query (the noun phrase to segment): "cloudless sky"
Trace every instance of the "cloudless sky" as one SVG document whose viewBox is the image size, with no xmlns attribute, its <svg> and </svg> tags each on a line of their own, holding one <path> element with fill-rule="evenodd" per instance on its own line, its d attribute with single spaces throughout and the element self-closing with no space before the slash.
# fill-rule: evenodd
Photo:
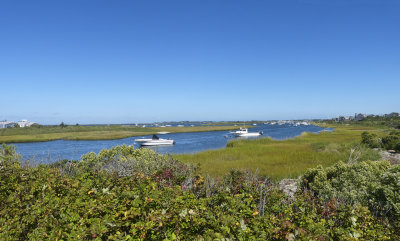
<svg viewBox="0 0 400 241">
<path fill-rule="evenodd" d="M 314 118 L 330 118 L 339 115 L 352 115 L 356 112 L 380 114 L 400 110 L 400 0 L 239 0 L 112 0 L 15 1 L 3 0 L 0 4 L 0 118 L 14 121 L 26 119 L 44 124 L 74 123 L 127 123 L 184 120 L 258 120 Z"/>
</svg>

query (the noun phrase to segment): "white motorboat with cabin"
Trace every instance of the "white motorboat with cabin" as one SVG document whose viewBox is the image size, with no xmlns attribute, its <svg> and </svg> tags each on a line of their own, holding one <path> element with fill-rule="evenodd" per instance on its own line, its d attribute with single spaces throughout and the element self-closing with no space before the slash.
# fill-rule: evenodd
<svg viewBox="0 0 400 241">
<path fill-rule="evenodd" d="M 150 139 L 144 139 L 146 138 L 139 139 L 135 139 L 135 142 L 142 146 L 150 146 L 167 145 L 171 145 L 175 144 L 175 141 L 170 139 L 164 139 L 160 138 L 156 135 L 152 135 L 154 136 Z"/>
<path fill-rule="evenodd" d="M 258 132 L 248 132 L 248 129 L 246 128 L 241 128 L 238 130 L 229 132 L 232 134 L 236 137 L 245 137 L 258 136 L 263 134 L 263 132 L 262 131 Z"/>
</svg>

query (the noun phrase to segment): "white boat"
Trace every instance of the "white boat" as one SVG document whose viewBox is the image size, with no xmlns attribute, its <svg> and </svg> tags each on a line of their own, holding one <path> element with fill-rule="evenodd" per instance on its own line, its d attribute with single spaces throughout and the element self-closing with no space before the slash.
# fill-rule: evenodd
<svg viewBox="0 0 400 241">
<path fill-rule="evenodd" d="M 171 145 L 175 144 L 175 141 L 170 139 L 164 139 L 160 138 L 156 135 L 152 135 L 154 136 L 150 139 L 144 139 L 146 138 L 139 139 L 135 139 L 135 142 L 142 146 L 150 146 L 167 145 Z"/>
<path fill-rule="evenodd" d="M 175 143 L 174 140 L 164 139 L 160 139 L 158 140 L 153 140 L 146 142 L 140 143 L 141 146 L 151 146 L 168 145 L 173 145 Z"/>
<path fill-rule="evenodd" d="M 157 132 L 157 134 L 169 134 L 170 132 L 163 131 L 161 132 Z"/>
<path fill-rule="evenodd" d="M 263 134 L 263 132 L 262 131 L 258 132 L 248 132 L 248 129 L 246 128 L 241 128 L 238 130 L 230 132 L 232 134 L 236 137 L 241 137 L 258 136 Z"/>
</svg>

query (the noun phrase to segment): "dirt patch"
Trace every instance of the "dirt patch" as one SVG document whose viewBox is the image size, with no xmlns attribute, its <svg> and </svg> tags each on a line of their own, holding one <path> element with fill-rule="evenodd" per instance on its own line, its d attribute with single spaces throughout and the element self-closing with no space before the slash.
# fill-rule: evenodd
<svg viewBox="0 0 400 241">
<path fill-rule="evenodd" d="M 381 160 L 387 160 L 393 165 L 399 165 L 400 163 L 400 153 L 398 153 L 390 151 L 381 151 L 379 152 L 381 156 Z"/>
</svg>

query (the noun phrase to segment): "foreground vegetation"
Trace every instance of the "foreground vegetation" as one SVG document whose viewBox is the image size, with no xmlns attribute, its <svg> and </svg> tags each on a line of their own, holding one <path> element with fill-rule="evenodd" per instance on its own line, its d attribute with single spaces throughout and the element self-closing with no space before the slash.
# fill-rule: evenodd
<svg viewBox="0 0 400 241">
<path fill-rule="evenodd" d="M 11 146 L 2 146 L 0 154 L 0 240 L 7 240 L 108 240 L 292 240 L 395 240 L 399 238 L 400 190 L 400 167 L 391 167 L 385 162 L 365 162 L 350 164 L 340 163 L 327 169 L 320 167 L 307 171 L 301 182 L 302 187 L 293 198 L 288 198 L 270 179 L 257 177 L 249 172 L 233 171 L 218 180 L 197 175 L 195 167 L 177 161 L 169 156 L 163 156 L 146 149 L 134 150 L 132 146 L 119 146 L 96 154 L 90 153 L 84 156 L 80 162 L 65 161 L 53 164 L 31 167 L 23 164 Z"/>
<path fill-rule="evenodd" d="M 378 160 L 380 157 L 379 153 L 360 144 L 361 138 L 361 133 L 365 131 L 372 131 L 378 135 L 384 135 L 388 129 L 360 126 L 334 125 L 328 125 L 336 129 L 332 132 L 322 132 L 318 134 L 305 133 L 298 137 L 281 141 L 266 138 L 254 140 L 233 140 L 228 143 L 225 149 L 207 151 L 194 154 L 184 154 L 174 156 L 178 159 L 187 163 L 197 164 L 201 165 L 201 174 L 209 174 L 214 177 L 221 176 L 234 168 L 243 168 L 258 172 L 261 175 L 267 176 L 273 179 L 280 179 L 290 177 L 296 178 L 310 168 L 320 165 L 327 167 L 341 161 L 351 158 L 350 153 L 356 149 L 360 156 L 356 157 L 361 161 L 372 160 Z"/>
<path fill-rule="evenodd" d="M 235 126 L 206 126 L 184 127 L 151 127 L 147 128 L 132 126 L 115 125 L 103 126 L 64 126 L 36 126 L 21 128 L 8 128 L 0 129 L 0 143 L 34 142 L 43 141 L 48 141 L 61 139 L 72 140 L 99 140 L 118 139 L 136 136 L 156 134 L 158 132 L 169 132 L 173 133 L 192 132 L 217 131 L 223 131 L 237 129 Z"/>
</svg>

